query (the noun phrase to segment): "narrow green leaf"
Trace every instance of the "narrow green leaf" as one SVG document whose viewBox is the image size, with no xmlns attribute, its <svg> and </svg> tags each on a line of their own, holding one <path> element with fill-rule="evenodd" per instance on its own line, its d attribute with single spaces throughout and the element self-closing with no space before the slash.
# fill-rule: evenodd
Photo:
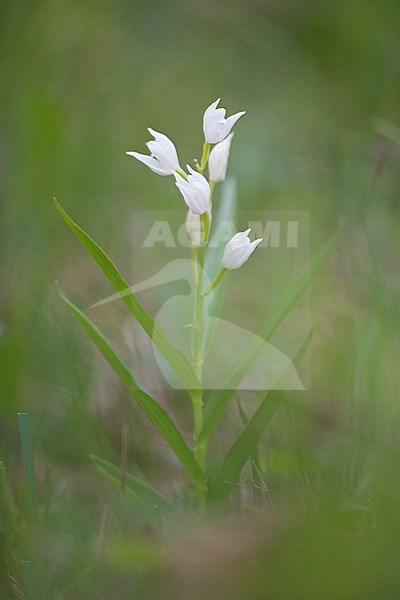
<svg viewBox="0 0 400 600">
<path fill-rule="evenodd" d="M 152 422 L 194 480 L 199 483 L 204 481 L 204 474 L 186 443 L 181 433 L 169 415 L 147 391 L 145 391 L 132 372 L 109 342 L 93 322 L 78 308 L 69 300 L 58 285 L 58 293 L 70 311 L 82 326 L 140 407 Z"/>
<path fill-rule="evenodd" d="M 144 520 L 157 529 L 165 523 L 175 526 L 187 518 L 185 514 L 175 505 L 168 499 L 147 483 L 136 477 L 130 474 L 126 474 L 124 494 L 127 499 Z M 121 471 L 119 467 L 95 455 L 91 455 L 90 458 L 93 465 L 103 476 L 109 480 L 115 489 L 120 490 Z"/>
<path fill-rule="evenodd" d="M 226 223 L 233 222 L 235 214 L 237 202 L 237 189 L 235 179 L 229 178 L 222 184 L 221 197 L 217 214 L 213 221 L 219 225 Z M 211 237 L 207 249 L 205 265 L 205 269 L 211 280 L 216 275 L 221 266 L 221 260 L 225 246 L 222 238 L 224 231 L 220 226 Z M 227 281 L 226 276 L 218 285 L 211 296 L 204 297 L 204 305 L 210 316 L 216 317 L 219 315 L 224 291 Z M 216 323 L 215 319 L 205 319 L 203 331 L 203 348 L 206 353 L 211 342 L 212 330 L 212 325 Z"/>
<path fill-rule="evenodd" d="M 239 479 L 242 470 L 246 463 L 255 451 L 262 435 L 275 414 L 278 407 L 285 392 L 276 390 L 271 390 L 266 395 L 253 415 L 248 421 L 242 432 L 229 449 L 212 485 L 210 489 L 210 501 L 224 501 L 230 494 L 233 487 Z M 311 328 L 298 352 L 293 360 L 293 364 L 297 367 L 300 363 L 307 349 L 312 338 L 313 328 Z"/>
<path fill-rule="evenodd" d="M 36 600 L 37 597 L 35 584 L 33 574 L 32 565 L 31 561 L 22 560 L 21 562 L 26 594 L 25 593 L 26 600 Z"/>
<path fill-rule="evenodd" d="M 128 309 L 145 331 L 168 363 L 176 373 L 183 384 L 188 391 L 201 388 L 201 384 L 195 374 L 192 367 L 182 352 L 171 343 L 160 326 L 142 305 L 134 292 L 109 257 L 91 237 L 68 216 L 56 199 L 54 199 L 57 210 L 96 262 L 125 303 Z"/>
<path fill-rule="evenodd" d="M 0 577 L 4 590 L 5 598 L 12 598 L 11 588 L 9 578 L 9 573 L 10 567 L 9 562 L 12 554 L 11 551 L 11 541 L 10 537 L 11 529 L 9 505 L 6 471 L 6 467 L 2 461 L 0 461 Z"/>
<path fill-rule="evenodd" d="M 261 505 L 262 498 L 261 489 L 262 482 L 261 477 L 261 463 L 258 448 L 257 444 L 251 458 L 252 467 L 253 489 L 253 503 L 256 507 Z M 243 426 L 247 426 L 248 418 L 242 406 L 240 401 L 238 399 L 238 404 L 239 412 L 242 422 Z"/>
<path fill-rule="evenodd" d="M 4 525 L 8 521 L 9 517 L 9 505 L 7 483 L 6 468 L 3 461 L 0 461 L 0 514 L 2 521 L 1 525 L 3 526 L 3 532 L 5 528 Z"/>
<path fill-rule="evenodd" d="M 279 326 L 285 317 L 311 282 L 336 241 L 341 229 L 340 227 L 336 234 L 323 246 L 306 267 L 283 291 L 275 300 L 269 310 L 257 333 L 259 339 L 246 348 L 238 357 L 232 369 L 233 375 L 223 388 L 215 391 L 209 398 L 205 406 L 203 430 L 200 435 L 199 442 L 204 443 L 208 441 L 219 422 L 235 391 L 239 386 L 245 375 L 263 348 L 263 340 L 268 341 Z"/>
<path fill-rule="evenodd" d="M 32 447 L 31 436 L 28 415 L 27 413 L 18 413 L 18 419 L 20 434 L 22 450 L 25 480 L 32 508 L 36 511 L 38 510 L 38 498 L 35 474 Z"/>
</svg>

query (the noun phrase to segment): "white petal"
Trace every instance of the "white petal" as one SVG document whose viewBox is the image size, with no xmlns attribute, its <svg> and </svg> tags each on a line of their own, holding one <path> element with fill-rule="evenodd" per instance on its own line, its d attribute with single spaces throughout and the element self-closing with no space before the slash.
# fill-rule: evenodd
<svg viewBox="0 0 400 600">
<path fill-rule="evenodd" d="M 200 246 L 200 217 L 191 212 L 190 208 L 187 213 L 186 224 L 186 229 L 190 240 L 192 245 L 196 247 Z"/>
<path fill-rule="evenodd" d="M 171 175 L 171 170 L 166 168 L 153 157 L 135 152 L 126 152 L 126 154 L 134 157 L 141 162 L 149 167 L 154 173 L 164 176 Z"/>
<path fill-rule="evenodd" d="M 239 119 L 242 116 L 246 114 L 246 111 L 241 111 L 229 117 L 228 118 L 226 121 L 229 127 L 229 131 L 231 130 L 234 125 Z"/>
<path fill-rule="evenodd" d="M 220 101 L 220 98 L 207 108 L 204 114 L 203 121 L 203 127 L 206 141 L 209 143 L 218 143 L 224 140 L 231 130 L 233 126 L 242 115 L 245 114 L 245 110 L 233 115 L 227 119 L 225 118 L 226 114 L 226 110 L 221 108 L 217 108 Z"/>
<path fill-rule="evenodd" d="M 230 151 L 230 147 L 234 134 L 232 131 L 223 141 L 219 143 L 211 150 L 208 163 L 209 175 L 209 179 L 215 182 L 221 182 L 225 180 Z"/>
<path fill-rule="evenodd" d="M 219 98 L 214 102 L 206 109 L 205 114 L 206 114 L 215 110 L 221 100 L 221 98 Z"/>
<path fill-rule="evenodd" d="M 179 168 L 179 161 L 176 149 L 173 143 L 166 135 L 156 131 L 149 127 L 148 130 L 155 139 L 156 143 L 158 142 L 160 148 L 162 148 L 168 161 L 170 162 L 173 169 Z"/>
<path fill-rule="evenodd" d="M 200 246 L 200 216 L 195 214 L 189 209 L 187 214 L 186 221 L 186 227 L 187 233 L 192 245 L 196 247 Z M 211 211 L 209 205 L 208 212 L 211 222 L 212 218 Z"/>
<path fill-rule="evenodd" d="M 196 172 L 188 163 L 186 166 L 188 170 L 191 175 L 195 175 L 199 174 L 197 170 Z"/>
<path fill-rule="evenodd" d="M 233 236 L 231 240 L 227 243 L 221 262 L 224 267 L 231 270 L 236 269 L 243 265 L 261 242 L 262 238 L 256 240 L 251 243 L 248 235 L 251 230 L 250 228 L 243 232 L 239 232 Z"/>
</svg>

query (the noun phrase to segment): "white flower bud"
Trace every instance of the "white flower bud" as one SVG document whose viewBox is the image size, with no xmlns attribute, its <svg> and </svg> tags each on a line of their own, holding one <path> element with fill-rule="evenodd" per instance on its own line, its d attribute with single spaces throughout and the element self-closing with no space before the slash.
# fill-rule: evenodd
<svg viewBox="0 0 400 600">
<path fill-rule="evenodd" d="M 221 99 L 218 99 L 207 108 L 204 114 L 203 121 L 203 128 L 206 141 L 211 144 L 215 144 L 220 142 L 228 136 L 232 128 L 241 116 L 245 114 L 246 111 L 239 112 L 225 119 L 226 110 L 222 108 L 217 108 L 217 107 Z"/>
<path fill-rule="evenodd" d="M 231 144 L 234 133 L 232 132 L 224 140 L 213 147 L 210 154 L 208 163 L 209 175 L 209 180 L 217 183 L 225 180 L 230 149 Z"/>
<path fill-rule="evenodd" d="M 126 154 L 134 157 L 149 167 L 153 172 L 164 176 L 173 174 L 176 170 L 180 168 L 179 161 L 176 149 L 172 141 L 167 136 L 148 127 L 148 130 L 155 139 L 146 143 L 146 144 L 150 151 L 151 155 L 146 155 L 135 152 L 126 152 Z"/>
<path fill-rule="evenodd" d="M 251 230 L 250 228 L 245 231 L 235 234 L 225 247 L 224 254 L 221 261 L 223 267 L 230 270 L 237 269 L 245 263 L 258 245 L 262 242 L 263 238 L 257 239 L 251 243 L 248 233 L 249 234 Z"/>
<path fill-rule="evenodd" d="M 187 205 L 192 213 L 199 215 L 203 214 L 208 210 L 210 201 L 210 187 L 206 178 L 201 174 L 195 171 L 187 164 L 187 168 L 190 174 L 188 176 L 188 180 L 186 180 L 178 173 L 174 173 L 177 187 L 181 192 Z"/>
<path fill-rule="evenodd" d="M 201 242 L 200 229 L 200 216 L 195 214 L 188 210 L 186 221 L 186 229 L 191 245 L 195 247 L 199 247 Z M 211 211 L 209 205 L 208 212 L 211 224 Z"/>
</svg>

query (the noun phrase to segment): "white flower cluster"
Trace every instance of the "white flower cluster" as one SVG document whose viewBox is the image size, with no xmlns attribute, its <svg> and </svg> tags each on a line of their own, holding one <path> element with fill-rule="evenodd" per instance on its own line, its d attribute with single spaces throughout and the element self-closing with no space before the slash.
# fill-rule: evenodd
<svg viewBox="0 0 400 600">
<path fill-rule="evenodd" d="M 211 198 L 214 185 L 225 180 L 231 144 L 234 135 L 231 131 L 234 125 L 246 111 L 241 111 L 225 119 L 226 109 L 218 108 L 219 98 L 206 109 L 203 119 L 203 128 L 205 140 L 202 164 L 197 166 L 197 171 L 187 164 L 187 174 L 180 166 L 177 151 L 174 144 L 167 136 L 148 127 L 149 132 L 155 139 L 146 143 L 151 155 L 142 154 L 137 152 L 127 152 L 127 154 L 134 157 L 146 165 L 155 173 L 164 176 L 173 175 L 177 186 L 180 191 L 189 210 L 186 222 L 188 233 L 193 246 L 201 245 L 200 226 L 200 216 L 207 213 L 211 221 Z M 262 238 L 251 242 L 248 236 L 250 229 L 243 232 L 239 232 L 227 243 L 222 261 L 223 269 L 237 269 L 244 263 L 262 240 Z M 209 182 L 203 174 L 208 159 Z M 210 152 L 210 144 L 214 145 Z"/>
</svg>

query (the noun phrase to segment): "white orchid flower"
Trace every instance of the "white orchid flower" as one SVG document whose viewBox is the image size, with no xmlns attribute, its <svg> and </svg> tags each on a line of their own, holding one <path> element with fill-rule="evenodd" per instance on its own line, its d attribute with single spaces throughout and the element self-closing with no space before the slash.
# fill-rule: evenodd
<svg viewBox="0 0 400 600">
<path fill-rule="evenodd" d="M 224 252 L 221 262 L 224 268 L 230 270 L 236 269 L 240 267 L 245 263 L 256 248 L 263 240 L 263 238 L 259 238 L 252 242 L 250 242 L 249 234 L 251 230 L 250 228 L 243 232 L 239 232 L 233 236 L 226 246 Z"/>
<path fill-rule="evenodd" d="M 204 114 L 203 121 L 203 128 L 206 142 L 210 144 L 215 144 L 220 142 L 228 136 L 232 128 L 239 118 L 247 112 L 245 111 L 239 112 L 225 119 L 226 110 L 222 108 L 217 108 L 220 101 L 220 99 L 218 99 L 207 108 Z"/>
<path fill-rule="evenodd" d="M 231 144 L 234 134 L 232 131 L 224 140 L 213 147 L 210 154 L 208 162 L 209 176 L 210 181 L 217 183 L 225 180 Z"/>
<path fill-rule="evenodd" d="M 185 224 L 188 237 L 193 247 L 199 247 L 201 244 L 201 225 L 200 216 L 195 214 L 189 209 L 187 215 Z M 209 221 L 211 225 L 211 206 L 210 204 L 207 211 L 209 216 Z"/>
<path fill-rule="evenodd" d="M 148 127 L 149 132 L 155 139 L 148 142 L 146 144 L 150 151 L 151 155 L 146 155 L 136 152 L 126 152 L 126 154 L 134 157 L 149 167 L 154 172 L 160 175 L 165 176 L 173 174 L 176 170 L 180 169 L 179 161 L 176 149 L 172 141 L 167 136 Z"/>
<path fill-rule="evenodd" d="M 211 192 L 209 184 L 206 178 L 201 174 L 195 171 L 188 164 L 187 167 L 189 174 L 186 181 L 180 174 L 175 172 L 174 174 L 177 186 L 181 192 L 187 205 L 192 213 L 199 215 L 203 214 L 208 210 L 210 202 L 210 194 Z"/>
</svg>

